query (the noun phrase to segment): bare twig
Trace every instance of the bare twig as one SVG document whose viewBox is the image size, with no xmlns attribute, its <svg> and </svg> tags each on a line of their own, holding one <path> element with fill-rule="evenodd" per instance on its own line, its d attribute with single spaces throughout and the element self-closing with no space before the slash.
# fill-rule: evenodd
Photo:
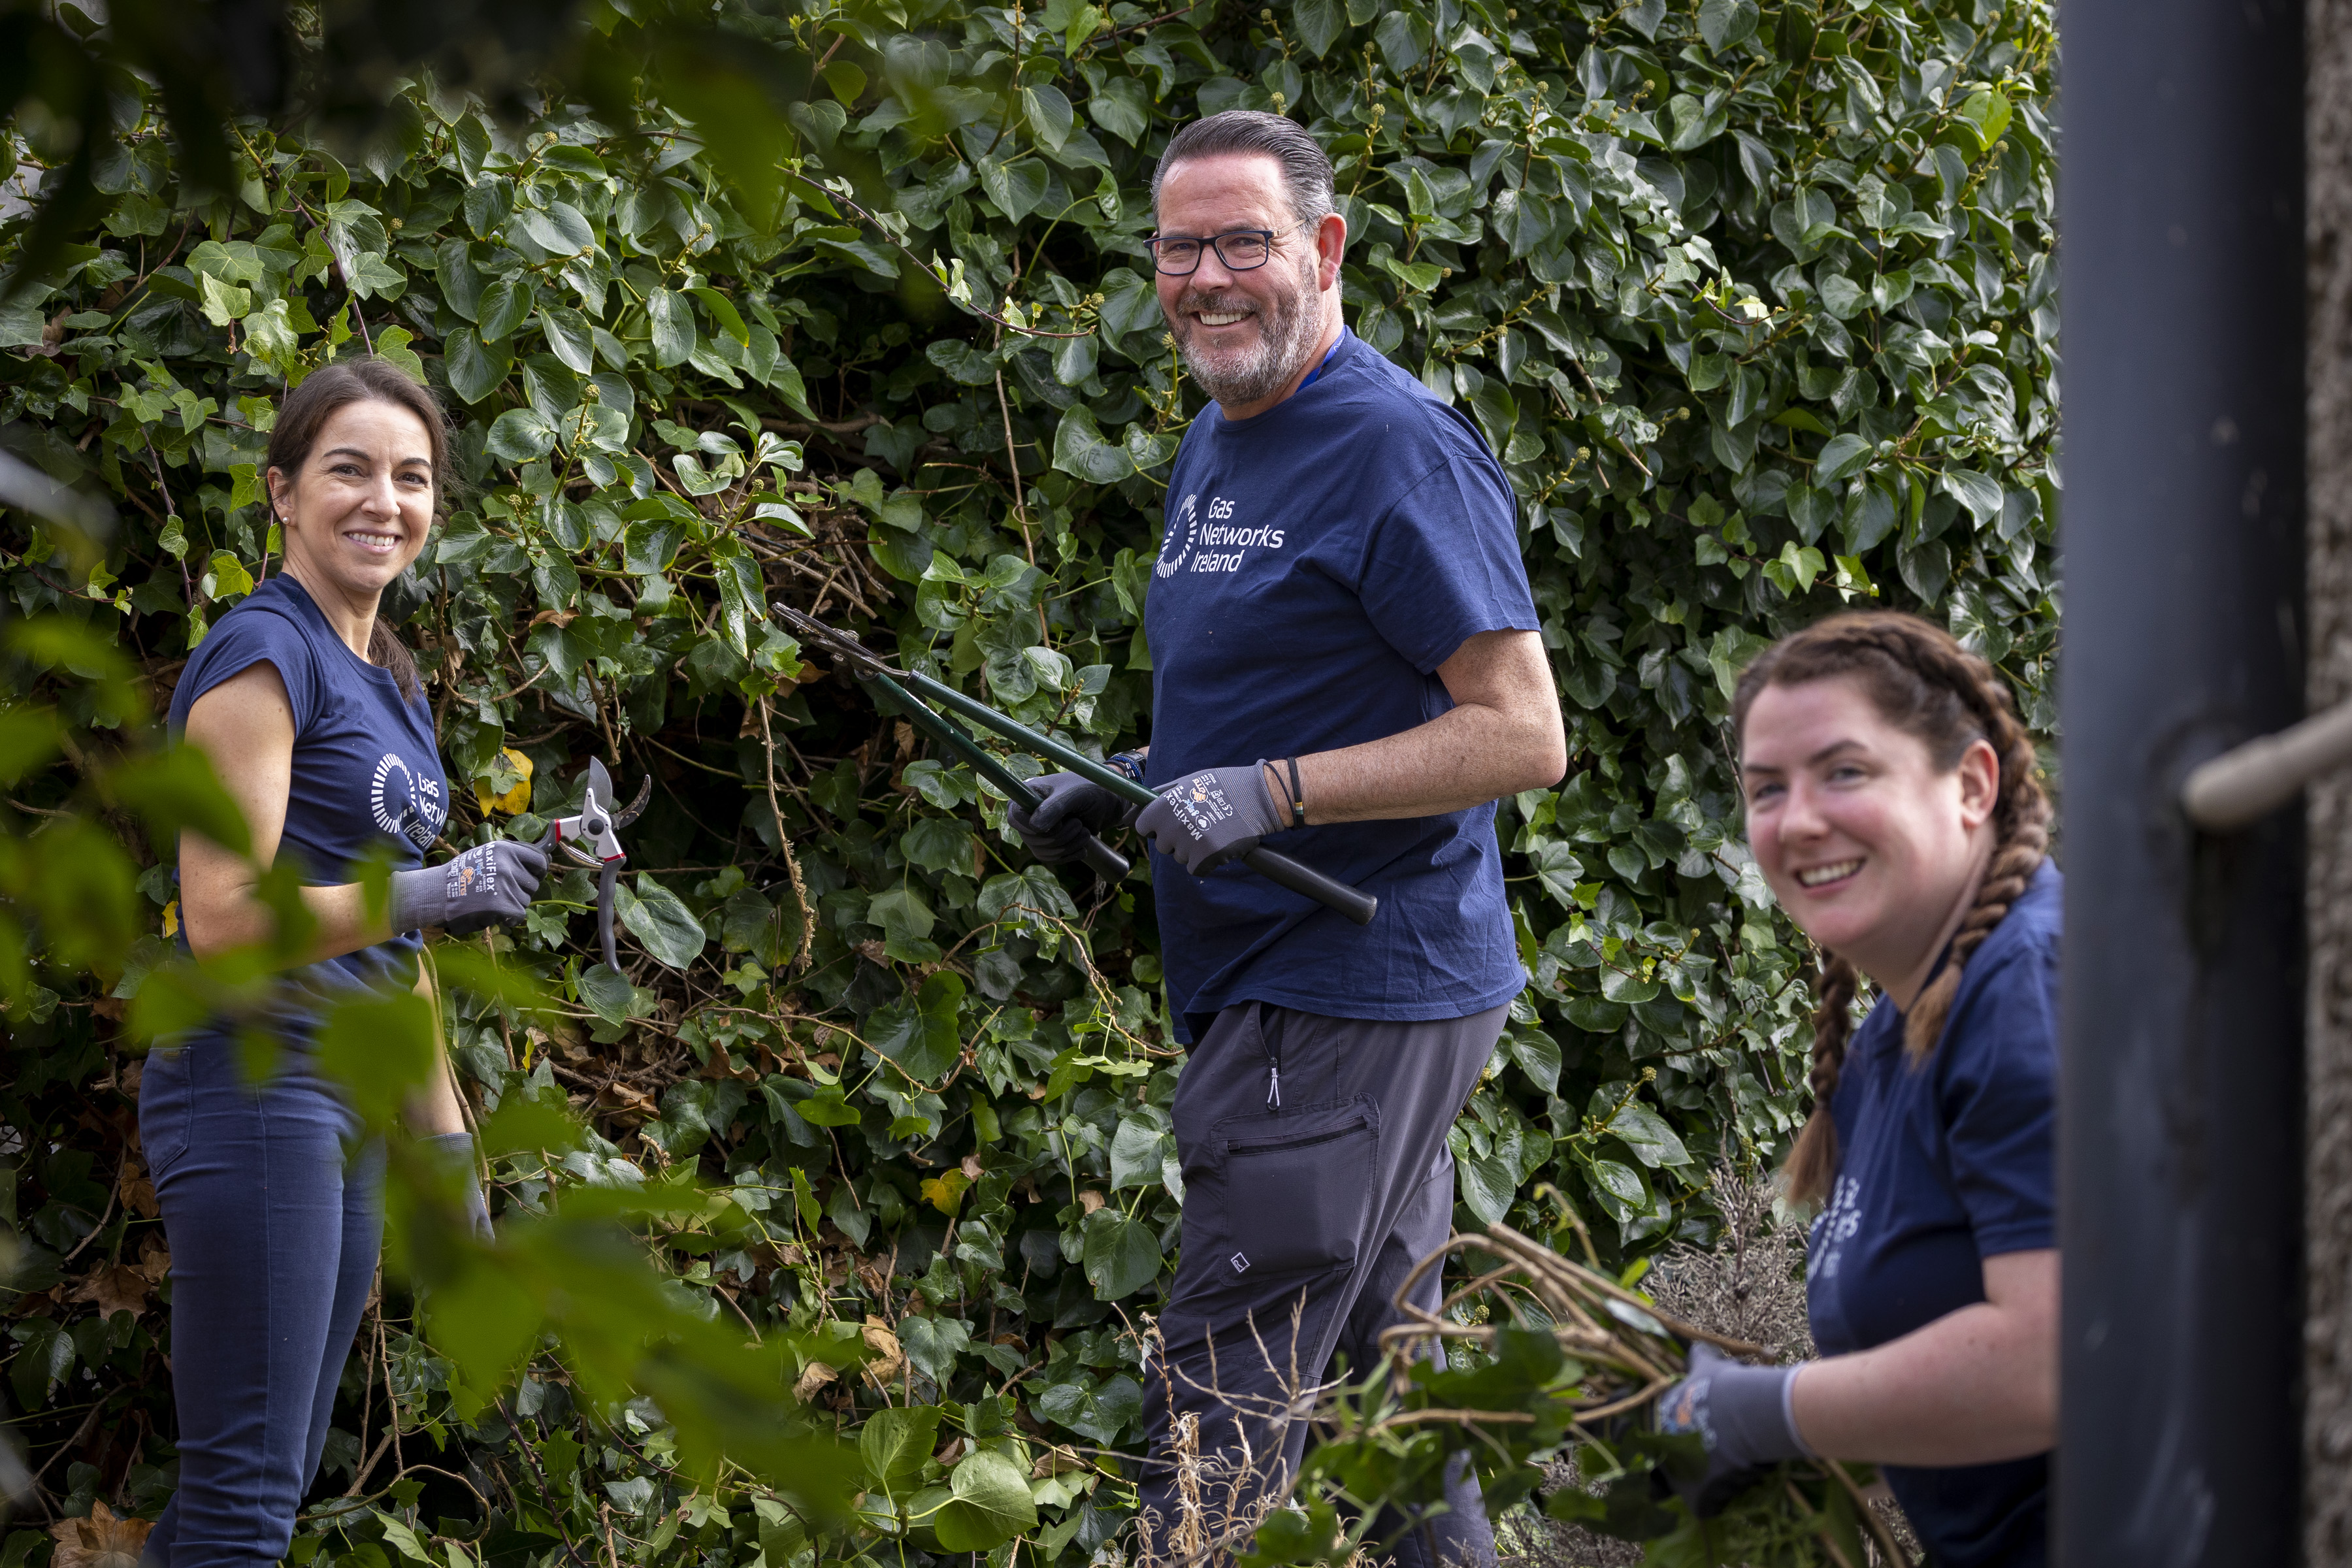
<svg viewBox="0 0 2352 1568">
<path fill-rule="evenodd" d="M 794 973 L 804 973 L 811 962 L 814 935 L 814 917 L 813 904 L 780 809 L 776 786 L 775 751 L 771 721 L 772 698 L 762 695 L 759 705 L 763 743 L 766 792 L 778 840 L 802 917 L 801 940 L 792 967 Z"/>
</svg>

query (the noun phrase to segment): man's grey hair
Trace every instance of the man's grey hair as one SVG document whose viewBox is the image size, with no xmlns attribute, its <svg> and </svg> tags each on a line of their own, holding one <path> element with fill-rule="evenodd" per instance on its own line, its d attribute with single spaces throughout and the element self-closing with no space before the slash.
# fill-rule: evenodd
<svg viewBox="0 0 2352 1568">
<path fill-rule="evenodd" d="M 1185 125 L 1171 139 L 1155 170 L 1150 189 L 1155 209 L 1162 184 L 1175 164 L 1190 160 L 1236 153 L 1265 155 L 1276 159 L 1294 221 L 1310 229 L 1337 210 L 1333 169 L 1326 153 L 1304 128 L 1284 116 L 1255 110 L 1234 110 L 1211 115 Z"/>
</svg>

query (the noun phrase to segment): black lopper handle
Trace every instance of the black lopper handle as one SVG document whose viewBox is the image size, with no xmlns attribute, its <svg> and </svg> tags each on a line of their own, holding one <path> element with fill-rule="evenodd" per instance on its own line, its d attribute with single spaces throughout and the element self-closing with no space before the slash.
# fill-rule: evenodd
<svg viewBox="0 0 2352 1568">
<path fill-rule="evenodd" d="M 1116 884 L 1126 877 L 1130 868 L 1129 860 L 1097 837 L 1089 834 L 1082 852 L 1085 860 L 1107 884 Z"/>
<path fill-rule="evenodd" d="M 919 728 L 956 752 L 1003 791 L 1010 799 L 1034 810 L 1043 801 L 1032 784 L 1013 773 L 946 719 L 912 696 L 898 682 L 879 671 L 859 670 L 859 679 L 880 689 Z M 1097 837 L 1088 834 L 1081 857 L 1108 886 L 1119 882 L 1129 874 L 1129 862 Z"/>
<path fill-rule="evenodd" d="M 1134 803 L 1145 806 L 1158 798 L 1154 792 L 1077 752 L 1036 732 L 953 689 L 914 671 L 905 674 L 907 683 L 940 704 Z M 1288 889 L 1327 906 L 1359 926 L 1370 924 L 1378 910 L 1377 899 L 1276 851 L 1259 847 L 1243 858 L 1243 864 Z"/>
<path fill-rule="evenodd" d="M 1370 923 L 1378 910 L 1378 899 L 1276 851 L 1259 847 L 1244 855 L 1242 863 L 1281 887 L 1322 903 L 1360 927 Z"/>
</svg>

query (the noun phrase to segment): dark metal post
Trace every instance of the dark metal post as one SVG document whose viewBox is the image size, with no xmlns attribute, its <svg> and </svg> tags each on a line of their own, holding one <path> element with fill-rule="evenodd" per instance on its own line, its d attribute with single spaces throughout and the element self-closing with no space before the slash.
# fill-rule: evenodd
<svg viewBox="0 0 2352 1568">
<path fill-rule="evenodd" d="M 2176 804 L 2182 773 L 2198 761 L 2303 716 L 2303 11 L 2280 0 L 2070 0 L 2062 7 L 2065 476 L 2063 860 L 2068 873 L 2062 1106 L 2063 1411 L 2054 1528 L 2062 1568 L 2293 1563 L 2298 1559 L 2303 968 L 2302 831 L 2293 806 L 2226 840 L 2194 835 Z"/>
</svg>

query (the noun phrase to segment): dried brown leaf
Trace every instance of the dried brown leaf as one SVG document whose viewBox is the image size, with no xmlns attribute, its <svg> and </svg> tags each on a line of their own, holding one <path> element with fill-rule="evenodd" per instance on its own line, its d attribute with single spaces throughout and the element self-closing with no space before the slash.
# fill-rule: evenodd
<svg viewBox="0 0 2352 1568">
<path fill-rule="evenodd" d="M 867 1316 L 861 1331 L 861 1338 L 876 1357 L 865 1368 L 866 1376 L 878 1386 L 897 1377 L 906 1365 L 906 1360 L 898 1338 L 887 1324 L 878 1317 Z"/>
<path fill-rule="evenodd" d="M 101 1265 L 75 1284 L 66 1300 L 92 1303 L 107 1317 L 119 1310 L 128 1310 L 135 1316 L 143 1310 L 152 1282 L 134 1267 L 118 1263 Z"/>
<path fill-rule="evenodd" d="M 659 1107 L 652 1097 L 629 1085 L 616 1081 L 608 1085 L 598 1094 L 595 1104 L 598 1114 L 631 1126 L 636 1126 L 659 1119 Z"/>
<path fill-rule="evenodd" d="M 89 1518 L 66 1520 L 49 1528 L 58 1543 L 51 1561 L 53 1568 L 138 1568 L 147 1537 L 153 1528 L 152 1521 L 135 1518 L 117 1519 L 103 1500 L 93 1502 Z"/>
<path fill-rule="evenodd" d="M 832 1367 L 821 1362 L 812 1361 L 795 1382 L 793 1391 L 795 1398 L 803 1404 L 809 1403 L 826 1385 L 837 1382 L 837 1374 Z"/>
<path fill-rule="evenodd" d="M 118 1192 L 126 1208 L 144 1219 L 160 1218 L 160 1208 L 151 1176 L 142 1163 L 129 1159 L 122 1166 L 118 1181 Z"/>
</svg>

